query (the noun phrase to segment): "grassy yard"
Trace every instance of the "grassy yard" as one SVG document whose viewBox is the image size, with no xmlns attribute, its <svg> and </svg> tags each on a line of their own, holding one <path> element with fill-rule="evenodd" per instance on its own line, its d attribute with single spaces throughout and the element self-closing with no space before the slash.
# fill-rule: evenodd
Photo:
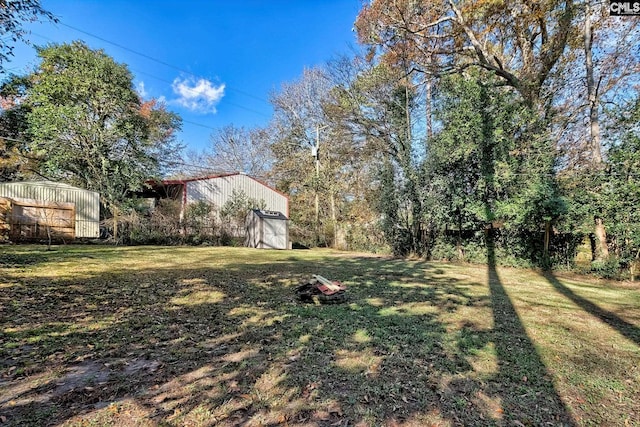
<svg viewBox="0 0 640 427">
<path fill-rule="evenodd" d="M 131 426 L 295 426 L 606 425 L 640 425 L 640 286 L 532 271 L 409 261 L 327 251 L 265 251 L 237 248 L 205 248 L 67 246 L 48 251 L 39 246 L 0 246 L 0 425 Z M 296 302 L 294 288 L 315 272 L 348 285 L 348 300 L 346 304 L 317 306 Z"/>
</svg>

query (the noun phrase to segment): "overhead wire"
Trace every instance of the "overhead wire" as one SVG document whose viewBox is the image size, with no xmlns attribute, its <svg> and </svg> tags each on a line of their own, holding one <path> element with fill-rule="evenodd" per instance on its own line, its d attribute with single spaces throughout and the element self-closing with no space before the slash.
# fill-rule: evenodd
<svg viewBox="0 0 640 427">
<path fill-rule="evenodd" d="M 60 19 L 57 23 L 72 30 L 101 41 L 128 52 L 195 78 L 197 79 L 203 77 L 180 67 L 152 56 L 87 31 L 63 22 Z M 231 91 L 256 100 L 269 104 L 269 101 L 244 91 L 225 85 L 225 88 Z M 226 100 L 226 104 L 266 117 L 270 117 L 269 115 L 233 102 Z M 144 71 L 129 67 L 132 71 L 172 85 L 173 82 Z M 218 128 L 188 120 L 182 119 L 182 122 L 212 130 L 218 130 Z M 515 173 L 510 175 L 525 176 L 531 175 L 540 176 L 557 176 L 557 174 L 539 174 Z M 27 143 L 27 142 L 0 135 L 0 138 L 16 142 Z M 35 35 L 49 41 L 54 41 L 52 38 L 33 32 L 31 34 Z M 190 165 L 185 163 L 181 163 L 182 166 L 186 166 L 208 170 L 208 168 L 196 165 Z M 594 175 L 604 175 L 615 176 L 615 174 L 604 171 Z M 624 176 L 640 176 L 632 174 Z"/>
<path fill-rule="evenodd" d="M 120 44 L 113 42 L 101 37 L 69 25 L 60 21 L 59 23 L 73 30 L 77 31 L 95 38 L 135 54 L 192 76 L 198 78 L 196 75 L 166 62 L 136 51 Z M 270 116 L 261 112 L 241 105 L 230 101 L 224 101 L 229 105 L 266 117 L 270 117 Z M 142 74 L 155 79 L 169 84 L 173 84 L 173 82 L 144 71 L 128 67 L 133 71 L 137 73 Z M 218 130 L 218 128 L 182 118 L 181 117 L 181 122 L 212 130 Z M 261 101 L 268 102 L 263 99 L 241 91 L 232 88 L 228 88 L 232 90 Z M 54 42 L 51 38 L 35 32 L 32 32 L 33 35 L 49 41 Z M 0 136 L 2 138 L 16 142 L 26 143 L 26 141 L 17 140 L 7 137 Z"/>
<path fill-rule="evenodd" d="M 133 71 L 139 74 L 145 75 L 152 78 L 169 84 L 175 83 L 164 78 L 159 77 L 152 74 L 135 68 L 128 67 Z M 261 112 L 241 105 L 227 100 L 225 100 L 225 103 L 244 110 L 266 117 L 270 117 L 270 116 Z M 199 124 L 192 122 L 188 123 L 199 125 L 205 127 L 209 126 Z M 216 128 L 211 128 L 214 129 Z"/>
<path fill-rule="evenodd" d="M 167 67 L 191 76 L 197 78 L 201 77 L 187 70 L 151 56 L 147 54 L 140 52 L 123 45 L 86 31 L 70 25 L 59 20 L 59 24 L 73 30 L 89 36 L 119 48 Z M 250 98 L 269 104 L 269 101 L 244 91 L 231 87 L 225 86 L 230 90 Z"/>
<path fill-rule="evenodd" d="M 214 170 L 213 168 L 203 165 L 198 165 L 181 161 L 160 159 L 160 162 L 164 162 L 168 166 L 176 165 L 207 171 L 218 173 L 237 172 L 235 171 L 226 171 Z M 604 170 L 598 170 L 600 171 L 587 173 L 587 175 L 593 177 L 604 176 L 619 177 L 640 178 L 640 172 L 636 173 L 623 173 Z M 561 176 L 570 177 L 570 175 L 562 174 L 563 170 L 556 173 L 534 173 L 536 172 L 527 173 L 517 172 L 508 174 L 511 176 L 531 176 L 538 177 L 542 176 L 553 177 L 557 177 Z M 0 139 L 3 139 L 24 144 L 29 144 L 30 142 L 22 139 L 18 139 L 0 134 Z M 22 153 L 16 153 L 20 156 L 27 158 Z"/>
<path fill-rule="evenodd" d="M 167 166 L 181 166 L 188 167 L 192 169 L 196 169 L 204 171 L 220 173 L 233 172 L 231 171 L 226 171 L 214 170 L 213 168 L 203 165 L 198 165 L 181 161 L 175 160 L 171 160 L 159 159 L 159 163 L 163 163 Z M 22 139 L 19 139 L 7 136 L 0 134 L 0 139 L 2 139 L 27 145 L 31 142 Z M 19 153 L 15 153 L 20 157 L 29 158 L 23 154 L 18 152 Z"/>
<path fill-rule="evenodd" d="M 135 54 L 191 76 L 195 78 L 202 78 L 202 77 L 171 64 L 122 45 L 64 23 L 60 21 L 59 24 L 84 34 L 115 46 L 131 53 Z M 225 99 L 225 104 L 268 118 L 271 116 L 262 112 Z M 139 69 L 128 66 L 131 70 L 138 74 L 141 74 L 162 82 L 169 84 L 173 84 L 174 82 Z M 225 85 L 225 88 L 229 90 L 263 102 L 268 103 L 268 101 L 245 92 Z M 182 122 L 196 126 L 213 130 L 218 130 L 218 128 L 207 125 L 182 118 Z M 33 35 L 49 41 L 56 42 L 51 38 L 36 32 L 31 32 Z"/>
</svg>

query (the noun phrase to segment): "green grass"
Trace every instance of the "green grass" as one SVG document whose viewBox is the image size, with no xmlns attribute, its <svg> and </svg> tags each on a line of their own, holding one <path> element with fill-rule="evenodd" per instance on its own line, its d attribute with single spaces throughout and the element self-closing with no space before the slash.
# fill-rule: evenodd
<svg viewBox="0 0 640 427">
<path fill-rule="evenodd" d="M 38 246 L 1 246 L 0 251 L 0 416 L 3 425 L 132 426 L 201 426 L 562 425 L 640 425 L 640 288 L 636 284 L 601 281 L 578 276 L 561 276 L 535 271 L 409 261 L 323 250 L 276 251 L 230 248 L 60 246 L 49 252 Z M 295 300 L 294 289 L 314 273 L 344 282 L 348 287 L 348 302 L 336 305 L 307 305 Z"/>
</svg>

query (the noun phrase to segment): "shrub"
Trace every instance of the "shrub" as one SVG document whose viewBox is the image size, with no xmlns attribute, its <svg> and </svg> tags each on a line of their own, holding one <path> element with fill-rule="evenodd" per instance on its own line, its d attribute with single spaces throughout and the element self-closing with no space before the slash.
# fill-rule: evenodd
<svg viewBox="0 0 640 427">
<path fill-rule="evenodd" d="M 621 263 L 619 258 L 615 256 L 611 255 L 605 260 L 596 260 L 591 263 L 591 271 L 595 274 L 601 277 L 606 279 L 619 278 L 621 277 Z"/>
</svg>

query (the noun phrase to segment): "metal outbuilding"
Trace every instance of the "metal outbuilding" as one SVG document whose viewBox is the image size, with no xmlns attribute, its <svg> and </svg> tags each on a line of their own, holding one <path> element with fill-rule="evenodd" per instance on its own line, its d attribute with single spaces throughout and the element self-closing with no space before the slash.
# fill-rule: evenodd
<svg viewBox="0 0 640 427">
<path fill-rule="evenodd" d="M 288 218 L 280 212 L 260 210 L 251 210 L 247 216 L 246 225 L 246 229 L 245 246 L 249 247 L 267 249 L 289 249 L 289 239 Z"/>
<path fill-rule="evenodd" d="M 183 213 L 187 205 L 202 201 L 219 208 L 232 198 L 234 192 L 241 192 L 251 199 L 263 202 L 266 210 L 282 212 L 287 216 L 289 212 L 289 201 L 287 196 L 255 178 L 240 172 L 176 180 L 166 180 L 146 183 L 152 188 L 140 194 L 143 197 L 168 198 L 181 201 L 181 209 Z"/>
<path fill-rule="evenodd" d="M 75 208 L 75 238 L 99 238 L 100 208 L 100 197 L 98 192 L 83 189 L 66 184 L 48 181 L 24 181 L 22 182 L 6 182 L 0 183 L 0 197 L 11 199 L 21 202 L 31 201 L 41 203 L 72 203 Z"/>
</svg>

